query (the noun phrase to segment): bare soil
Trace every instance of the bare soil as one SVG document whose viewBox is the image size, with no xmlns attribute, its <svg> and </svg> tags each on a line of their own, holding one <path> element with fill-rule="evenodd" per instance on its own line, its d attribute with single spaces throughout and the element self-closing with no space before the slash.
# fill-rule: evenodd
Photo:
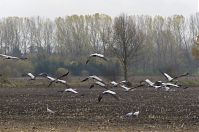
<svg viewBox="0 0 199 132">
<path fill-rule="evenodd" d="M 105 96 L 99 104 L 97 100 L 98 96 L 105 89 L 99 88 L 90 89 L 84 86 L 76 89 L 80 93 L 76 95 L 69 93 L 63 94 L 56 91 L 64 89 L 54 87 L 52 88 L 0 88 L 0 132 L 33 131 L 59 131 L 63 132 L 70 131 L 199 131 L 199 88 L 195 87 L 186 89 L 180 89 L 174 92 L 159 91 L 149 88 L 144 87 L 130 92 L 125 92 L 120 88 L 113 89 L 118 95 L 120 99 L 119 101 L 110 96 Z M 139 117 L 131 117 L 127 118 L 123 116 L 130 111 L 140 111 Z M 55 114 L 51 114 L 47 113 L 46 108 L 47 103 L 51 110 L 55 111 Z"/>
</svg>

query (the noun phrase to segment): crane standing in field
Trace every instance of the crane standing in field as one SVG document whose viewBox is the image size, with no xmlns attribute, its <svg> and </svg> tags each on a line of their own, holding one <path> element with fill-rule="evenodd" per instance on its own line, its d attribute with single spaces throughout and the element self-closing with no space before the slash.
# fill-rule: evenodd
<svg viewBox="0 0 199 132">
<path fill-rule="evenodd" d="M 48 108 L 48 103 L 47 106 L 47 112 L 51 114 L 55 114 L 55 111 L 52 111 L 52 110 Z"/>
<path fill-rule="evenodd" d="M 140 112 L 138 111 L 134 112 L 130 112 L 125 115 L 125 117 L 129 117 L 134 116 L 138 117 L 138 116 Z"/>
</svg>

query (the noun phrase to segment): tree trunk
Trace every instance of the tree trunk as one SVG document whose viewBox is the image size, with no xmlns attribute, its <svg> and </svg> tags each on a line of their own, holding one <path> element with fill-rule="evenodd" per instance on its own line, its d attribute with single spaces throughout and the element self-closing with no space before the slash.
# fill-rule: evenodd
<svg viewBox="0 0 199 132">
<path fill-rule="evenodd" d="M 124 79 L 127 80 L 128 78 L 127 72 L 128 68 L 127 67 L 127 62 L 125 58 L 123 63 L 124 67 L 123 65 L 124 75 Z"/>
</svg>

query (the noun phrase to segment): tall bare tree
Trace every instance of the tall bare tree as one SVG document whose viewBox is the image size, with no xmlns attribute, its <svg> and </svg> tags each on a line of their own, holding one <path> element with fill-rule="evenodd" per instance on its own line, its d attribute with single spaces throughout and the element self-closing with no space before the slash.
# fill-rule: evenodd
<svg viewBox="0 0 199 132">
<path fill-rule="evenodd" d="M 129 62 L 133 59 L 139 54 L 139 51 L 141 48 L 142 43 L 143 45 L 144 35 L 136 26 L 135 20 L 133 20 L 133 17 L 123 14 L 114 19 L 113 30 L 113 42 L 111 45 L 113 52 L 117 57 L 121 63 L 123 67 L 124 77 L 125 80 L 128 80 L 128 68 Z"/>
</svg>

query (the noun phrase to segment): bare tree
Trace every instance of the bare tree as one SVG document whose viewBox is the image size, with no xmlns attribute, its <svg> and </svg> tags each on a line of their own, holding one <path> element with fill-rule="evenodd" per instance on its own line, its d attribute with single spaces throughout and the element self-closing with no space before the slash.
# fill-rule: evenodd
<svg viewBox="0 0 199 132">
<path fill-rule="evenodd" d="M 132 17 L 124 14 L 123 14 L 118 17 L 115 18 L 113 26 L 113 42 L 111 45 L 113 52 L 117 57 L 121 63 L 123 67 L 124 77 L 125 80 L 127 80 L 128 75 L 128 68 L 129 62 L 135 58 L 139 53 L 140 48 L 141 50 L 141 45 L 143 44 L 144 36 L 142 32 L 137 27 L 136 29 L 136 24 Z"/>
</svg>

